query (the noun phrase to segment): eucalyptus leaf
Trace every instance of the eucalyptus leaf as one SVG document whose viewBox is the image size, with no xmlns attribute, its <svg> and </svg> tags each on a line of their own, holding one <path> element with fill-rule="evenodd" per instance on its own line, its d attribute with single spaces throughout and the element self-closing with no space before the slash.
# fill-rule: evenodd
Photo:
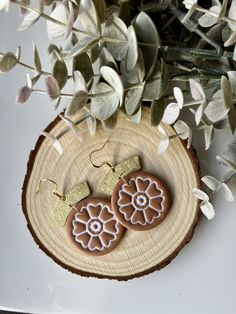
<svg viewBox="0 0 236 314">
<path fill-rule="evenodd" d="M 235 21 L 236 19 L 236 0 L 232 0 L 228 15 L 229 18 Z M 236 31 L 236 23 L 234 22 L 232 22 L 228 24 L 232 31 Z"/>
<path fill-rule="evenodd" d="M 50 15 L 51 18 L 57 20 L 63 24 L 61 24 L 55 23 L 49 20 L 47 22 L 47 30 L 48 36 L 50 40 L 59 39 L 63 39 L 65 35 L 67 28 L 67 24 L 69 16 L 69 14 L 68 10 L 63 2 L 57 2 L 57 4 L 55 8 Z"/>
<path fill-rule="evenodd" d="M 40 73 L 42 69 L 41 64 L 40 58 L 38 52 L 37 48 L 34 42 L 33 44 L 34 60 L 34 64 L 36 72 Z"/>
<path fill-rule="evenodd" d="M 107 66 L 102 66 L 100 70 L 100 72 L 105 81 L 114 89 L 119 97 L 120 105 L 120 106 L 123 104 L 124 90 L 123 84 L 120 77 L 116 71 L 112 68 Z"/>
<path fill-rule="evenodd" d="M 114 129 L 116 127 L 118 115 L 116 111 L 111 117 L 105 120 L 102 120 L 101 122 L 104 129 L 110 131 Z"/>
<path fill-rule="evenodd" d="M 45 78 L 45 80 L 47 91 L 48 94 L 51 99 L 57 99 L 60 95 L 60 88 L 58 83 L 56 79 L 52 76 L 49 76 Z"/>
<path fill-rule="evenodd" d="M 56 149 L 60 156 L 61 155 L 63 154 L 63 150 L 61 145 L 59 141 L 55 136 L 50 133 L 43 131 L 40 133 L 49 140 L 51 145 Z"/>
<path fill-rule="evenodd" d="M 87 53 L 83 53 L 73 58 L 73 72 L 78 71 L 80 71 L 82 74 L 86 82 L 89 82 L 92 78 L 94 74 L 92 65 L 89 57 Z"/>
<path fill-rule="evenodd" d="M 69 4 L 69 13 L 68 20 L 66 26 L 64 37 L 64 39 L 67 39 L 71 33 L 73 28 L 74 20 L 75 15 L 72 3 L 70 1 Z"/>
<path fill-rule="evenodd" d="M 32 92 L 32 89 L 27 85 L 23 86 L 19 91 L 16 99 L 16 103 L 25 103 L 29 98 Z"/>
<path fill-rule="evenodd" d="M 214 129 L 213 125 L 211 125 L 209 126 L 204 129 L 205 145 L 205 150 L 208 150 L 213 140 L 214 134 Z"/>
<path fill-rule="evenodd" d="M 153 22 L 149 16 L 144 12 L 140 12 L 133 24 L 136 32 L 136 34 L 140 42 L 144 43 L 146 45 L 141 46 L 144 58 L 146 74 L 146 78 L 148 78 L 152 73 L 155 66 L 158 53 L 158 48 L 162 47 L 161 46 L 161 42 L 156 28 Z"/>
<path fill-rule="evenodd" d="M 79 15 L 78 17 L 84 31 L 89 32 L 96 34 L 100 34 L 101 30 L 101 25 L 96 8 L 96 7 L 94 4 L 96 3 L 91 0 L 81 0 L 80 2 L 79 11 Z"/>
<path fill-rule="evenodd" d="M 204 201 L 200 203 L 200 208 L 202 212 L 207 218 L 209 220 L 213 219 L 215 215 L 214 207 L 212 205 L 209 201 L 206 202 Z"/>
<path fill-rule="evenodd" d="M 96 46 L 99 40 L 98 38 L 84 37 L 74 46 L 73 46 L 71 50 L 70 49 L 69 57 L 74 57 L 79 55 L 91 49 L 95 46 Z"/>
<path fill-rule="evenodd" d="M 163 117 L 164 112 L 166 107 L 165 99 L 166 98 L 162 97 L 158 99 L 159 100 L 155 99 L 153 100 L 151 106 L 151 125 L 154 126 L 158 126 L 161 121 Z"/>
<path fill-rule="evenodd" d="M 125 64 L 126 72 L 129 72 L 133 70 L 137 62 L 138 58 L 138 48 L 137 39 L 134 27 L 131 24 L 128 28 L 128 47 L 124 62 Z"/>
<path fill-rule="evenodd" d="M 93 92 L 93 93 L 97 95 L 91 99 L 90 110 L 91 115 L 96 118 L 100 120 L 106 120 L 112 116 L 116 111 L 119 107 L 120 99 L 118 95 L 114 89 L 107 84 L 102 82 L 95 85 Z"/>
<path fill-rule="evenodd" d="M 207 187 L 211 189 L 213 191 L 217 190 L 220 187 L 221 183 L 221 182 L 214 177 L 210 176 L 205 176 L 201 178 L 201 179 Z"/>
<path fill-rule="evenodd" d="M 128 47 L 128 32 L 127 28 L 125 24 L 119 17 L 112 15 L 106 22 L 104 32 L 104 36 L 109 38 L 118 40 L 118 42 L 106 42 L 106 46 L 108 50 L 116 60 L 120 61 L 124 59 L 125 59 Z"/>
<path fill-rule="evenodd" d="M 53 75 L 56 79 L 59 85 L 59 86 L 61 90 L 65 85 L 67 81 L 68 73 L 67 68 L 65 62 L 60 60 L 56 60 L 56 61 L 53 68 Z"/>
<path fill-rule="evenodd" d="M 40 17 L 40 13 L 36 12 L 29 12 L 31 13 L 27 13 L 24 17 L 23 21 L 19 27 L 18 26 L 18 31 L 22 31 L 27 29 L 37 22 L 38 21 Z"/>
<path fill-rule="evenodd" d="M 120 69 L 124 79 L 130 83 L 132 84 L 141 83 L 144 81 L 145 73 L 145 69 L 143 57 L 142 52 L 140 48 L 138 48 L 138 59 L 135 66 L 133 70 L 129 72 L 126 71 L 125 64 L 124 62 L 121 62 L 120 67 Z"/>
<path fill-rule="evenodd" d="M 138 86 L 129 90 L 126 95 L 125 98 L 124 102 L 125 104 L 125 108 L 128 116 L 130 116 L 134 114 L 138 109 L 140 106 L 142 98 L 142 96 L 144 88 L 144 84 L 142 84 Z"/>
<path fill-rule="evenodd" d="M 16 57 L 13 53 L 9 52 L 0 57 L 0 73 L 3 72 L 8 72 L 12 70 L 16 65 L 18 62 L 17 58 Z"/>
<path fill-rule="evenodd" d="M 100 22 L 103 23 L 105 21 L 106 15 L 106 8 L 107 10 L 105 0 L 93 0 L 94 5 L 96 9 L 97 14 Z"/>
<path fill-rule="evenodd" d="M 129 117 L 130 120 L 136 124 L 139 124 L 141 122 L 142 114 L 142 106 L 140 106 L 137 112 L 130 116 Z"/>
<path fill-rule="evenodd" d="M 96 133 L 97 126 L 97 122 L 96 118 L 92 117 L 94 116 L 89 116 L 86 120 L 87 125 L 89 130 L 90 135 L 94 136 Z"/>
<path fill-rule="evenodd" d="M 65 112 L 65 116 L 72 116 L 76 114 L 81 110 L 82 110 L 87 103 L 88 101 L 88 96 L 86 92 L 82 90 L 76 91 L 73 97 L 72 100 L 68 106 Z"/>
<path fill-rule="evenodd" d="M 99 58 L 101 67 L 102 66 L 109 66 L 117 70 L 117 65 L 115 60 L 111 54 L 106 48 L 107 47 L 103 47 L 103 48 L 100 53 Z"/>
<path fill-rule="evenodd" d="M 192 190 L 192 194 L 199 199 L 207 202 L 208 200 L 209 202 L 209 196 L 203 191 L 197 188 L 195 188 Z"/>
</svg>

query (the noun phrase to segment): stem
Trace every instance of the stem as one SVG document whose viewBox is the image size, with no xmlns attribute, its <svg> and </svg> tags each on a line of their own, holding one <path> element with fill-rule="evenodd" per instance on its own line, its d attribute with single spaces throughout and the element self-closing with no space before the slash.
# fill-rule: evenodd
<svg viewBox="0 0 236 314">
<path fill-rule="evenodd" d="M 205 13 L 214 17 L 218 19 L 219 17 L 219 15 L 211 11 L 201 7 L 197 6 L 196 9 L 196 10 L 200 12 Z M 236 23 L 236 20 L 233 19 L 228 17 L 222 16 L 224 17 L 220 17 L 221 22 L 222 21 L 226 21 L 228 23 Z"/>
</svg>

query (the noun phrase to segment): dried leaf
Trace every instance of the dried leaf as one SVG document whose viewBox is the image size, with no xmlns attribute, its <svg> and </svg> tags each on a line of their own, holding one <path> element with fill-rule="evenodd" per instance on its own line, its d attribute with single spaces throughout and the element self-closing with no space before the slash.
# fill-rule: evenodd
<svg viewBox="0 0 236 314">
<path fill-rule="evenodd" d="M 227 114 L 229 110 L 229 108 L 227 108 L 222 100 L 222 93 L 220 90 L 213 95 L 213 101 L 209 102 L 205 110 L 205 113 L 208 119 L 209 119 L 213 122 L 216 122 L 224 118 Z"/>
<path fill-rule="evenodd" d="M 76 91 L 73 97 L 72 100 L 68 106 L 65 112 L 65 115 L 68 116 L 72 116 L 76 114 L 81 110 L 82 110 L 87 103 L 88 99 L 88 96 L 86 92 L 82 90 Z"/>
<path fill-rule="evenodd" d="M 235 107 L 231 107 L 228 113 L 228 117 L 229 123 L 232 133 L 234 133 L 236 129 L 236 109 Z"/>
<path fill-rule="evenodd" d="M 69 13 L 68 20 L 66 26 L 64 37 L 64 39 L 67 39 L 71 33 L 73 28 L 74 20 L 75 15 L 74 12 L 73 6 L 71 2 L 69 2 Z"/>
<path fill-rule="evenodd" d="M 201 179 L 207 187 L 211 189 L 213 191 L 217 190 L 220 187 L 221 183 L 221 182 L 217 180 L 217 179 L 211 176 L 205 176 L 201 178 Z"/>
<path fill-rule="evenodd" d="M 182 109 L 184 104 L 184 98 L 182 90 L 178 87 L 174 87 L 173 89 L 173 93 L 176 100 L 179 108 Z"/>
<path fill-rule="evenodd" d="M 131 24 L 128 28 L 128 47 L 127 52 L 124 63 L 125 63 L 126 72 L 129 72 L 133 70 L 137 62 L 138 58 L 138 48 L 137 39 L 134 27 Z"/>
<path fill-rule="evenodd" d="M 167 105 L 165 110 L 164 113 L 162 120 L 165 123 L 170 125 L 174 123 L 177 119 L 180 113 L 179 105 L 176 103 L 171 103 Z"/>
<path fill-rule="evenodd" d="M 163 154 L 167 151 L 169 144 L 169 137 L 167 137 L 162 139 L 161 139 L 158 146 L 158 155 L 162 155 Z"/>
<path fill-rule="evenodd" d="M 118 116 L 117 111 L 116 113 L 111 116 L 111 117 L 106 120 L 102 120 L 101 122 L 104 129 L 110 131 L 114 129 L 116 125 Z"/>
<path fill-rule="evenodd" d="M 189 81 L 191 94 L 193 99 L 196 100 L 205 100 L 206 98 L 202 85 L 200 83 L 193 79 L 190 79 Z"/>
<path fill-rule="evenodd" d="M 53 69 L 53 75 L 56 79 L 61 90 L 64 87 L 67 81 L 68 73 L 67 68 L 65 62 L 58 59 L 54 64 Z"/>
<path fill-rule="evenodd" d="M 96 3 L 91 0 L 82 0 L 80 1 L 79 12 L 79 19 L 81 24 L 84 31 L 89 32 L 96 34 L 100 34 L 101 28 L 101 24 L 99 20 L 98 15 L 96 8 L 94 4 Z"/>
<path fill-rule="evenodd" d="M 125 99 L 125 106 L 126 112 L 128 116 L 133 115 L 138 109 L 141 103 L 144 86 L 144 84 L 141 85 L 131 89 L 127 92 Z"/>
<path fill-rule="evenodd" d="M 57 2 L 57 4 L 55 8 L 50 15 L 50 17 L 62 23 L 63 24 L 58 24 L 51 21 L 47 21 L 47 30 L 48 36 L 50 40 L 56 40 L 54 39 L 64 38 L 66 32 L 68 19 L 69 17 L 69 13 L 64 3 L 62 2 Z"/>
<path fill-rule="evenodd" d="M 222 76 L 221 79 L 221 87 L 222 93 L 224 104 L 226 108 L 230 108 L 232 105 L 232 98 L 233 98 L 231 86 L 229 80 L 224 76 Z"/>
<path fill-rule="evenodd" d="M 116 111 L 119 107 L 120 99 L 117 93 L 107 84 L 102 82 L 103 83 L 98 83 L 94 88 L 94 94 L 98 94 L 96 96 L 91 99 L 90 110 L 91 115 L 100 120 L 106 120 L 112 116 Z"/>
<path fill-rule="evenodd" d="M 100 72 L 105 81 L 114 89 L 119 97 L 120 105 L 120 107 L 123 103 L 124 89 L 123 84 L 120 77 L 116 71 L 112 68 L 107 66 L 102 66 L 100 70 Z"/>
<path fill-rule="evenodd" d="M 236 71 L 228 71 L 227 73 L 231 87 L 233 94 L 236 95 Z"/>
<path fill-rule="evenodd" d="M 61 155 L 63 154 L 63 150 L 61 145 L 57 138 L 53 135 L 47 132 L 43 131 L 42 130 L 41 134 L 46 137 L 46 138 L 50 140 L 50 144 L 56 149 L 60 156 Z"/>
<path fill-rule="evenodd" d="M 16 57 L 13 53 L 9 52 L 0 57 L 0 73 L 3 72 L 8 72 L 14 68 L 18 62 Z"/>
<path fill-rule="evenodd" d="M 217 23 L 218 21 L 221 10 L 221 7 L 217 6 L 212 6 L 209 11 L 217 15 L 217 17 L 211 15 L 207 13 L 203 14 L 198 20 L 199 25 L 201 25 L 203 27 L 210 27 Z"/>
<path fill-rule="evenodd" d="M 225 158 L 221 156 L 216 156 L 217 161 L 221 164 L 224 165 L 224 166 L 229 168 L 235 172 L 236 172 L 236 164 L 235 164 L 231 161 L 226 158 Z"/>
<path fill-rule="evenodd" d="M 51 99 L 57 99 L 60 95 L 60 88 L 58 83 L 56 79 L 52 76 L 49 76 L 45 78 L 46 87 L 47 91 L 48 94 Z"/>
<path fill-rule="evenodd" d="M 129 117 L 130 120 L 136 124 L 139 124 L 141 122 L 142 114 L 142 106 L 140 106 L 137 112 L 130 116 Z"/>
<path fill-rule="evenodd" d="M 200 203 L 200 208 L 202 212 L 207 218 L 209 220 L 213 219 L 215 215 L 215 213 L 214 209 L 212 205 L 209 201 L 205 202 L 204 201 Z"/>
<path fill-rule="evenodd" d="M 161 121 L 163 117 L 164 111 L 166 107 L 165 99 L 166 98 L 162 97 L 157 100 L 156 99 L 152 101 L 151 106 L 151 125 L 154 126 L 158 126 Z"/>
<path fill-rule="evenodd" d="M 31 94 L 32 90 L 28 85 L 23 86 L 21 89 L 20 89 L 16 98 L 16 103 L 25 103 L 29 98 Z"/>
<path fill-rule="evenodd" d="M 40 17 L 40 13 L 36 12 L 31 12 L 27 14 L 24 17 L 23 21 L 19 27 L 18 26 L 18 31 L 22 31 L 27 29 L 37 22 L 38 21 Z"/>
<path fill-rule="evenodd" d="M 229 10 L 228 17 L 233 20 L 235 21 L 236 19 L 236 0 L 232 0 L 232 2 Z M 236 31 L 236 23 L 234 22 L 230 22 L 232 23 L 228 23 L 228 24 L 232 31 Z"/>
<path fill-rule="evenodd" d="M 79 55 L 91 49 L 96 46 L 99 40 L 98 38 L 85 37 L 81 39 L 76 45 L 71 48 L 69 55 L 69 57 L 74 57 Z"/>
<path fill-rule="evenodd" d="M 83 53 L 73 58 L 73 72 L 78 71 L 80 71 L 82 74 L 84 78 L 87 83 L 92 79 L 93 75 L 94 74 L 92 65 L 89 57 L 87 53 Z"/>
<path fill-rule="evenodd" d="M 214 129 L 213 125 L 211 125 L 209 126 L 204 129 L 205 145 L 205 150 L 208 150 L 213 140 L 214 134 Z"/>
<path fill-rule="evenodd" d="M 92 116 L 91 116 L 86 119 L 86 120 L 90 135 L 94 136 L 96 134 L 97 122 L 96 118 L 95 118 Z"/>
<path fill-rule="evenodd" d="M 61 118 L 72 131 L 75 136 L 80 140 L 81 143 L 83 140 L 81 133 L 77 125 L 72 121 L 66 117 L 60 114 L 59 115 Z"/>
<path fill-rule="evenodd" d="M 106 22 L 104 31 L 104 35 L 105 37 L 114 38 L 121 40 L 121 42 L 120 43 L 116 43 L 106 42 L 106 46 L 108 50 L 116 60 L 120 61 L 124 59 L 126 55 L 128 47 L 128 31 L 126 26 L 124 22 L 118 17 L 114 15 L 112 15 Z"/>
<path fill-rule="evenodd" d="M 94 5 L 96 9 L 97 14 L 100 22 L 103 23 L 105 21 L 106 15 L 106 8 L 107 10 L 105 0 L 93 0 Z"/>
<path fill-rule="evenodd" d="M 40 73 L 42 69 L 41 64 L 40 58 L 38 52 L 37 48 L 34 42 L 33 44 L 34 60 L 34 64 L 36 72 Z"/>
<path fill-rule="evenodd" d="M 192 194 L 199 199 L 204 201 L 207 202 L 209 201 L 209 197 L 206 193 L 201 190 L 197 188 L 195 188 L 192 190 Z"/>
<path fill-rule="evenodd" d="M 135 31 L 139 41 L 150 45 L 145 45 L 141 47 L 144 58 L 146 75 L 147 79 L 152 73 L 156 63 L 158 52 L 158 48 L 162 47 L 161 46 L 161 43 L 156 27 L 151 19 L 146 13 L 142 12 L 141 11 L 135 20 L 133 26 L 134 24 Z"/>
<path fill-rule="evenodd" d="M 232 192 L 226 183 L 222 183 L 222 185 L 221 186 L 226 200 L 230 202 L 233 202 L 234 200 L 234 196 Z"/>
</svg>

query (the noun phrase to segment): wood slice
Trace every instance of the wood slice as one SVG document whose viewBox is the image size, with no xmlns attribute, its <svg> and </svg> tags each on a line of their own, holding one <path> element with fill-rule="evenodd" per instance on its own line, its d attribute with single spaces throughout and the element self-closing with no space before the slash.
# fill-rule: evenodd
<svg viewBox="0 0 236 314">
<path fill-rule="evenodd" d="M 60 156 L 45 137 L 40 136 L 34 150 L 30 153 L 27 172 L 22 190 L 22 205 L 29 229 L 34 239 L 42 250 L 56 262 L 73 273 L 88 276 L 121 280 L 126 280 L 144 275 L 162 268 L 168 264 L 191 239 L 200 216 L 199 204 L 196 198 L 192 196 L 192 189 L 200 186 L 200 175 L 198 159 L 192 149 L 187 150 L 184 142 L 179 139 L 172 140 L 167 153 L 161 156 L 157 155 L 157 146 L 160 140 L 157 128 L 150 126 L 150 109 L 146 107 L 143 111 L 141 124 L 137 125 L 128 120 L 123 113 L 119 114 L 116 128 L 112 132 L 104 131 L 100 125 L 95 136 L 90 135 L 85 121 L 79 125 L 84 140 L 82 144 L 71 132 L 67 132 L 60 140 L 63 147 L 64 153 Z M 89 256 L 77 251 L 69 241 L 64 227 L 56 227 L 51 224 L 53 209 L 57 201 L 53 193 L 53 186 L 49 184 L 42 185 L 40 193 L 36 194 L 41 179 L 49 178 L 57 182 L 61 193 L 65 193 L 86 179 L 93 192 L 93 196 L 97 196 L 96 191 L 101 180 L 110 170 L 105 166 L 99 169 L 94 168 L 89 161 L 89 154 L 93 151 L 102 147 L 109 137 L 109 142 L 102 151 L 96 153 L 96 162 L 110 161 L 115 164 L 135 155 L 139 156 L 144 170 L 157 175 L 169 186 L 172 194 L 173 203 L 169 213 L 163 222 L 152 230 L 141 232 L 128 230 L 118 247 L 107 255 L 96 257 Z M 44 130 L 57 136 L 65 130 L 65 123 L 58 117 Z M 172 128 L 168 126 L 168 133 L 171 135 L 176 134 Z"/>
</svg>

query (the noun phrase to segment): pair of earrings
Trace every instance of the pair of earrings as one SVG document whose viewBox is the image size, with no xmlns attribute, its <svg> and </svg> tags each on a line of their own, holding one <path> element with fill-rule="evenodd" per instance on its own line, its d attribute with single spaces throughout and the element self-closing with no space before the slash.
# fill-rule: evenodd
<svg viewBox="0 0 236 314">
<path fill-rule="evenodd" d="M 169 210 L 171 203 L 169 191 L 163 182 L 154 175 L 143 171 L 136 171 L 124 175 L 120 175 L 112 191 L 111 198 L 97 197 L 92 197 L 88 196 L 69 208 L 65 226 L 68 237 L 72 244 L 81 251 L 90 255 L 98 256 L 107 254 L 115 248 L 120 242 L 124 234 L 126 229 L 138 231 L 145 231 L 153 228 L 160 224 L 166 216 Z M 99 168 L 106 164 L 115 174 L 116 168 L 106 161 L 101 165 L 95 165 L 92 161 L 92 155 L 95 151 L 90 154 L 90 161 L 94 167 Z M 64 203 L 65 197 L 57 194 L 54 190 L 55 195 L 60 197 Z"/>
</svg>

